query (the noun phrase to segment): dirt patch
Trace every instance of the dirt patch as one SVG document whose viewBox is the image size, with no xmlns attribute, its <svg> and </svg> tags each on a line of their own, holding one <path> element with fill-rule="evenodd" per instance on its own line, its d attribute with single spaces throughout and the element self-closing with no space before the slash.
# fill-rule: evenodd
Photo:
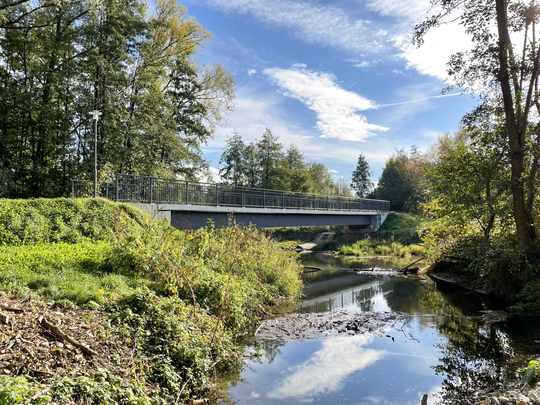
<svg viewBox="0 0 540 405">
<path fill-rule="evenodd" d="M 369 333 L 373 334 L 384 335 L 391 329 L 402 331 L 402 327 L 406 320 L 405 315 L 389 312 L 359 312 L 337 311 L 336 312 L 297 314 L 292 314 L 262 322 L 256 334 L 256 339 L 269 339 L 290 342 L 295 341 L 299 342 L 322 339 L 339 336 L 354 336 Z"/>
</svg>

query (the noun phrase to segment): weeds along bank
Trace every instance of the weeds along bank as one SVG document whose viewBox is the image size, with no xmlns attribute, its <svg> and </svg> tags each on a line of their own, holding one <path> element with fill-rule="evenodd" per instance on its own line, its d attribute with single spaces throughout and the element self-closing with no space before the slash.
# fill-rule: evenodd
<svg viewBox="0 0 540 405">
<path fill-rule="evenodd" d="M 1 308 L 0 333 L 0 404 L 22 404 L 35 394 L 39 397 L 31 403 L 64 403 L 68 397 L 74 403 L 151 404 L 180 403 L 210 395 L 210 391 L 219 391 L 219 380 L 215 377 L 221 373 L 239 373 L 242 362 L 242 354 L 236 342 L 242 336 L 250 333 L 273 306 L 293 299 L 301 289 L 300 270 L 295 257 L 253 228 L 210 228 L 194 231 L 178 231 L 129 206 L 98 199 L 39 199 L 35 200 L 0 200 L 0 301 L 24 310 L 13 313 Z M 55 323 L 67 334 L 89 346 L 97 355 L 88 355 L 48 333 L 39 323 L 43 316 L 51 323 Z"/>
<path fill-rule="evenodd" d="M 357 232 L 342 233 L 342 226 L 330 227 L 310 228 L 306 227 L 288 228 L 281 228 L 266 230 L 269 235 L 279 241 L 281 246 L 286 249 L 294 248 L 300 244 L 313 241 L 321 232 L 333 231 L 336 235 L 328 241 L 315 246 L 314 251 L 334 251 L 344 255 L 363 256 L 391 256 L 397 258 L 404 258 L 423 255 L 423 250 L 418 232 L 423 227 L 430 223 L 429 219 L 416 215 L 404 213 L 390 212 L 386 220 L 378 230 L 370 235 Z"/>
</svg>

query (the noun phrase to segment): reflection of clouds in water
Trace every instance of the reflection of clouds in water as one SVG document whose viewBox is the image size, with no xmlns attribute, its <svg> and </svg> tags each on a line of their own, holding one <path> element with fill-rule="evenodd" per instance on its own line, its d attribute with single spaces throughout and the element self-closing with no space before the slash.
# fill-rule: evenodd
<svg viewBox="0 0 540 405">
<path fill-rule="evenodd" d="M 310 398 L 319 393 L 330 392 L 340 389 L 341 383 L 349 374 L 365 368 L 385 356 L 385 351 L 363 348 L 373 341 L 373 336 L 355 336 L 353 337 L 330 339 L 323 341 L 321 349 L 314 353 L 310 359 L 301 364 L 289 369 L 288 373 L 283 379 L 279 381 L 276 388 L 266 395 L 271 398 L 304 397 Z"/>
</svg>

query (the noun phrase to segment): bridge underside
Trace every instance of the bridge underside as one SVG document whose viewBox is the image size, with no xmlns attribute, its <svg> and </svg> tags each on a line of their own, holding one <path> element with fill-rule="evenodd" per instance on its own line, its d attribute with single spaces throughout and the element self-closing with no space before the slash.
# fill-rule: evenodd
<svg viewBox="0 0 540 405">
<path fill-rule="evenodd" d="M 208 222 L 212 221 L 216 226 L 228 226 L 230 218 L 234 218 L 237 225 L 248 225 L 252 224 L 260 228 L 310 226 L 338 226 L 347 225 L 368 231 L 376 231 L 385 218 L 387 213 L 375 211 L 352 212 L 348 211 L 302 210 L 291 210 L 255 208 L 202 206 L 145 204 L 132 204 L 156 217 L 167 218 L 171 225 L 179 229 L 196 229 L 207 226 Z"/>
</svg>

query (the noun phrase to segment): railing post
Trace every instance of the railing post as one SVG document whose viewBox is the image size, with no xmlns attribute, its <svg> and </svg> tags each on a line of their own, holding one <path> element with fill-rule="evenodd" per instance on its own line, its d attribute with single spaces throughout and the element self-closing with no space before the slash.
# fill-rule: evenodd
<svg viewBox="0 0 540 405">
<path fill-rule="evenodd" d="M 313 200 L 312 201 L 313 205 L 312 203 L 313 207 L 313 210 L 317 209 L 315 207 L 315 195 L 313 195 Z"/>
<path fill-rule="evenodd" d="M 185 198 L 185 205 L 188 205 L 188 201 L 189 201 L 188 197 L 189 189 L 189 181 L 186 181 Z"/>
<path fill-rule="evenodd" d="M 338 210 L 341 211 L 341 206 L 342 208 L 341 203 L 341 197 L 338 197 Z"/>
<path fill-rule="evenodd" d="M 219 206 L 219 187 L 217 183 L 216 186 L 216 206 Z"/>
<path fill-rule="evenodd" d="M 264 189 L 263 192 L 263 208 L 266 208 L 266 193 Z"/>
<path fill-rule="evenodd" d="M 327 199 L 326 210 L 329 211 L 329 196 L 327 196 Z"/>
<path fill-rule="evenodd" d="M 119 175 L 117 172 L 116 177 L 116 202 L 120 201 L 119 200 Z"/>
<path fill-rule="evenodd" d="M 241 206 L 244 207 L 244 188 L 242 188 L 241 191 Z"/>
<path fill-rule="evenodd" d="M 352 198 L 349 198 L 349 211 L 352 211 L 351 205 L 352 201 Z"/>
<path fill-rule="evenodd" d="M 285 209 L 285 193 L 283 190 L 282 195 L 282 209 Z"/>
<path fill-rule="evenodd" d="M 74 184 L 74 180 L 72 178 L 71 183 L 71 197 L 74 198 L 75 198 Z"/>
<path fill-rule="evenodd" d="M 150 204 L 154 203 L 153 202 L 153 177 L 150 177 Z"/>
<path fill-rule="evenodd" d="M 106 199 L 108 199 L 108 193 L 109 183 L 105 183 L 106 191 Z"/>
</svg>

